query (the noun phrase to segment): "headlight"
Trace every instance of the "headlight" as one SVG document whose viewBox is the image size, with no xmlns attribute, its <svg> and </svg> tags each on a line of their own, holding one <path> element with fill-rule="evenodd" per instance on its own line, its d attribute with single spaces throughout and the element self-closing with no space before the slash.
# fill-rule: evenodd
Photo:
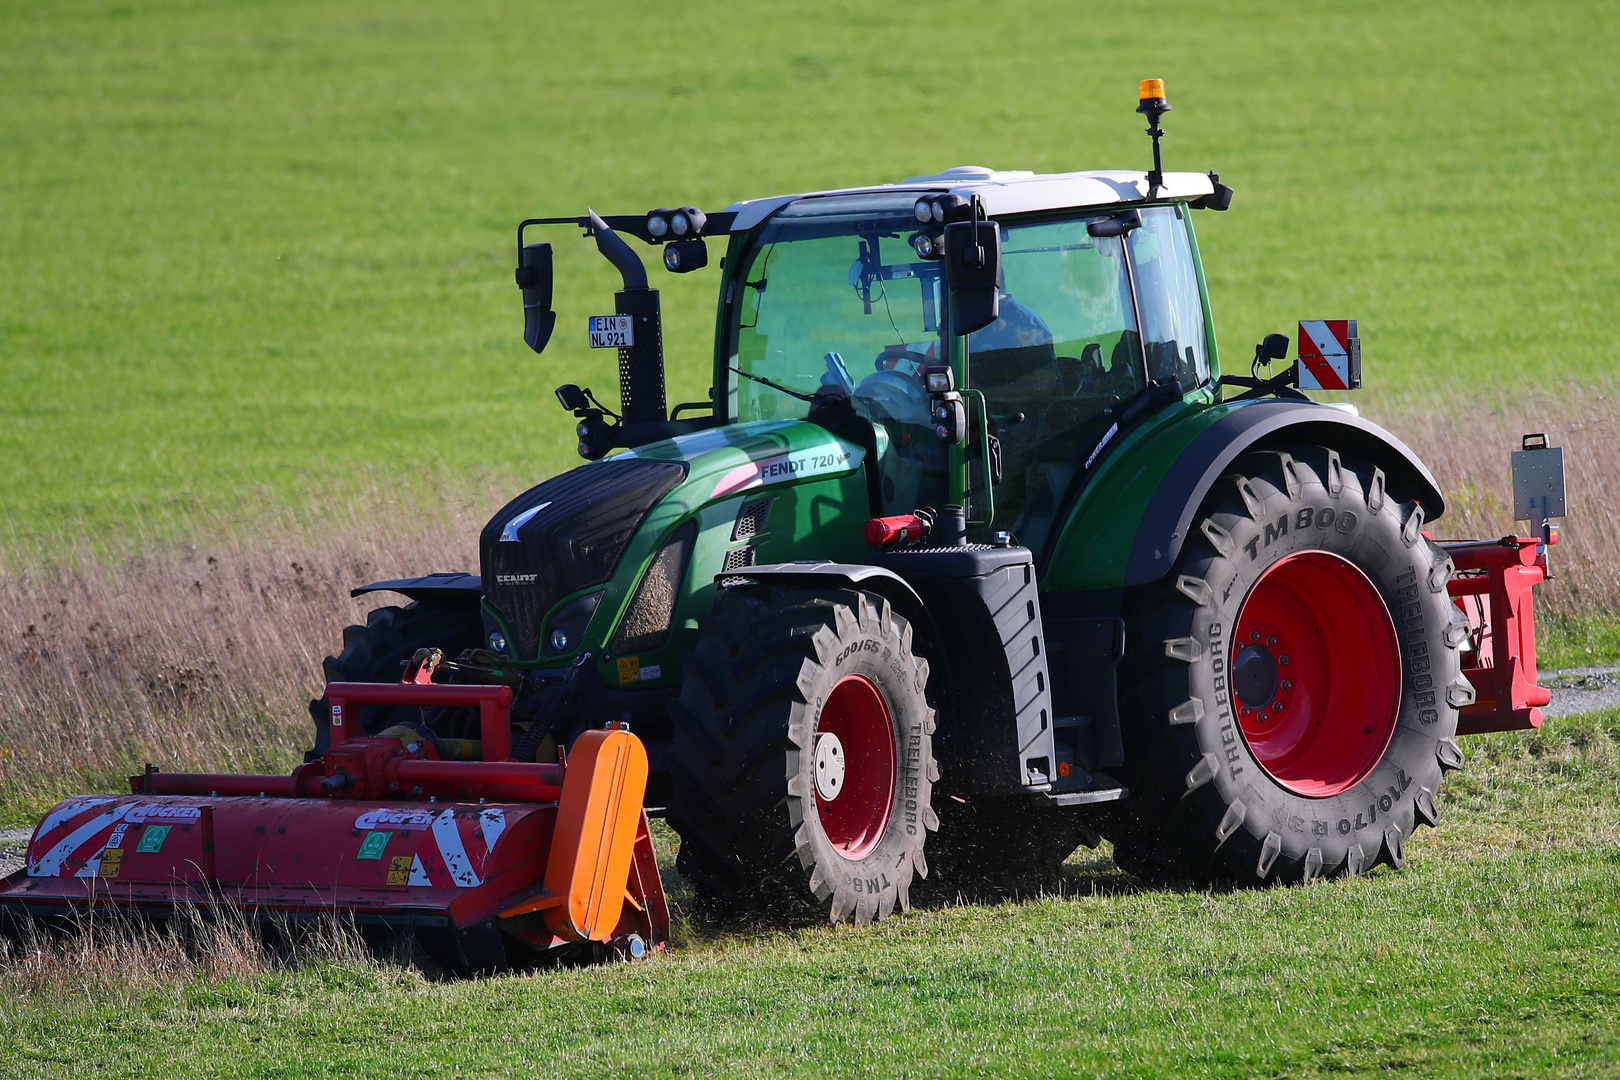
<svg viewBox="0 0 1620 1080">
<path fill-rule="evenodd" d="M 661 238 L 669 234 L 670 224 L 667 218 L 656 213 L 649 216 L 647 222 L 647 230 L 650 235 L 656 238 Z"/>
<path fill-rule="evenodd" d="M 598 592 L 570 601 L 554 613 L 548 621 L 543 654 L 547 656 L 558 656 L 582 645 L 603 594 Z"/>
</svg>

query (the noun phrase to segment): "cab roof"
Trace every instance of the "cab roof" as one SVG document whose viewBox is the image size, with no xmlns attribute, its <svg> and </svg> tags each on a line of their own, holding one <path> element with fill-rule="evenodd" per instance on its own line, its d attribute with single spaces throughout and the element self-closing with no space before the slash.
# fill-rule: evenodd
<svg viewBox="0 0 1620 1080">
<path fill-rule="evenodd" d="M 730 228 L 734 233 L 750 229 L 785 204 L 801 199 L 863 193 L 950 192 L 966 197 L 979 194 L 990 217 L 1072 208 L 1099 207 L 1147 199 L 1147 173 L 1139 171 L 1102 171 L 1038 174 L 1028 171 L 999 171 L 982 166 L 956 166 L 931 176 L 910 177 L 896 183 L 778 196 L 736 202 L 726 209 L 737 215 Z M 1213 192 L 1213 181 L 1206 173 L 1168 172 L 1155 197 L 1173 200 L 1193 199 Z"/>
</svg>

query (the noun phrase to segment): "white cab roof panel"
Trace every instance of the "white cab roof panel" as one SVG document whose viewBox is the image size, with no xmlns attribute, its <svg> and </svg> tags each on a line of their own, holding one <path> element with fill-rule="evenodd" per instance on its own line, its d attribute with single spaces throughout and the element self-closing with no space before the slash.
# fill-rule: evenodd
<svg viewBox="0 0 1620 1080">
<path fill-rule="evenodd" d="M 1108 171 L 1037 174 L 1027 171 L 1000 171 L 978 166 L 959 166 L 932 176 L 908 178 L 899 183 L 779 196 L 736 202 L 726 209 L 737 214 L 731 231 L 751 229 L 781 206 L 801 198 L 877 192 L 953 192 L 964 197 L 979 194 L 990 217 L 1081 207 L 1099 207 L 1146 199 L 1147 187 L 1145 171 Z M 1166 173 L 1158 198 L 1191 199 L 1213 192 L 1213 184 L 1206 173 Z"/>
</svg>

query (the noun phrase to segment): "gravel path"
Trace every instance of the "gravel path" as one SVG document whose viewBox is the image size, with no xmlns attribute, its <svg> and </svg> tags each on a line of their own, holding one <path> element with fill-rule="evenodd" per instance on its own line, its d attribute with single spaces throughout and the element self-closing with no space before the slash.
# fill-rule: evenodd
<svg viewBox="0 0 1620 1080">
<path fill-rule="evenodd" d="M 1620 667 L 1581 667 L 1541 673 L 1542 684 L 1551 690 L 1552 703 L 1543 710 L 1546 716 L 1555 717 L 1620 707 Z"/>
<path fill-rule="evenodd" d="M 1542 673 L 1542 684 L 1548 686 L 1552 693 L 1552 703 L 1543 710 L 1549 718 L 1620 707 L 1620 666 L 1574 668 Z M 0 829 L 0 879 L 22 867 L 31 828 Z"/>
<path fill-rule="evenodd" d="M 0 829 L 0 878 L 8 876 L 23 865 L 27 844 L 33 831 L 27 828 Z"/>
</svg>

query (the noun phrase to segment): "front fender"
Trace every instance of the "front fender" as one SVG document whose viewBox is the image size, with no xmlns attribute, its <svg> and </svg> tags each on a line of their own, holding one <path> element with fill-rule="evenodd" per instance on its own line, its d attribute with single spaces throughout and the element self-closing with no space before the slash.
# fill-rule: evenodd
<svg viewBox="0 0 1620 1080">
<path fill-rule="evenodd" d="M 1444 499 L 1431 473 L 1408 447 L 1389 432 L 1340 408 L 1309 402 L 1265 399 L 1168 411 L 1163 423 L 1145 425 L 1113 453 L 1105 469 L 1089 484 L 1051 550 L 1043 584 L 1048 590 L 1075 591 L 1128 587 L 1158 580 L 1172 569 L 1195 516 L 1214 483 L 1241 454 L 1266 447 L 1293 444 L 1322 445 L 1365 460 L 1383 469 L 1393 487 L 1423 504 L 1426 520 L 1435 520 L 1445 512 Z"/>
<path fill-rule="evenodd" d="M 919 618 L 925 620 L 928 631 L 934 631 L 933 620 L 913 587 L 902 577 L 888 569 L 870 564 L 852 564 L 824 561 L 802 561 L 787 563 L 750 566 L 735 572 L 716 575 L 715 582 L 720 583 L 740 578 L 785 584 L 806 585 L 822 584 L 873 592 L 890 600 L 905 617 L 914 622 Z"/>
<path fill-rule="evenodd" d="M 481 577 L 461 572 L 441 572 L 419 577 L 374 582 L 351 590 L 351 598 L 374 592 L 385 591 L 399 593 L 419 603 L 448 605 L 467 604 L 476 607 L 483 593 Z"/>
</svg>

